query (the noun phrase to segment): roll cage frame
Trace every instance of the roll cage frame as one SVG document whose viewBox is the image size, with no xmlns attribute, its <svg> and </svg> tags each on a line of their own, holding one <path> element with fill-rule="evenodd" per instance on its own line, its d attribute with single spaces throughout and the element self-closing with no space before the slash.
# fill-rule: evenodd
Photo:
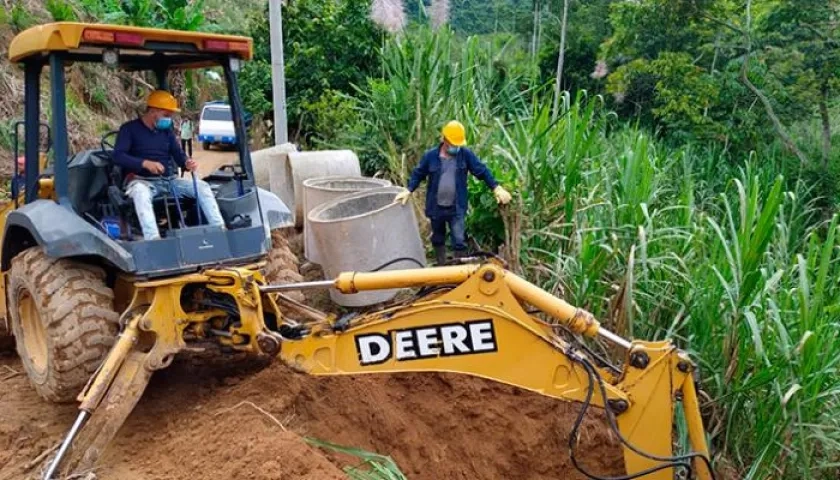
<svg viewBox="0 0 840 480">
<path fill-rule="evenodd" d="M 104 63 L 103 56 L 107 49 L 102 48 L 102 52 L 96 53 L 65 51 L 51 51 L 22 59 L 25 83 L 24 98 L 24 108 L 25 204 L 38 200 L 38 181 L 41 176 L 39 158 L 41 77 L 44 67 L 49 67 L 49 81 L 51 121 L 49 126 L 51 130 L 54 184 L 57 204 L 69 207 L 68 190 L 68 159 L 69 151 L 67 121 L 65 68 L 72 63 Z M 189 51 L 193 45 L 175 42 L 147 42 L 141 50 L 154 52 L 150 54 L 122 53 L 120 47 L 114 47 L 120 57 L 117 67 L 129 71 L 152 71 L 155 75 L 158 89 L 168 90 L 168 71 L 192 68 L 196 65 L 222 66 L 237 137 L 246 140 L 238 143 L 237 150 L 239 162 L 249 179 L 254 178 L 243 115 L 242 101 L 238 89 L 237 73 L 240 60 L 234 53 L 209 53 Z M 138 50 L 134 47 L 127 50 Z"/>
</svg>

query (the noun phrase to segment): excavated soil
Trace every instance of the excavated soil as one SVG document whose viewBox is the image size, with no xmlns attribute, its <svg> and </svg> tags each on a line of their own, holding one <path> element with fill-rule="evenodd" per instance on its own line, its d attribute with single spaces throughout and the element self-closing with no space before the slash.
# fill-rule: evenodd
<svg viewBox="0 0 840 480">
<path fill-rule="evenodd" d="M 570 465 L 567 439 L 578 407 L 478 378 L 439 374 L 315 378 L 295 373 L 278 362 L 264 368 L 234 360 L 230 366 L 211 358 L 187 358 L 156 374 L 144 397 L 104 456 L 96 478 L 105 480 L 242 478 L 259 480 L 294 478 L 318 479 L 345 478 L 339 467 L 353 464 L 354 459 L 320 451 L 301 440 L 302 435 L 391 455 L 409 479 L 518 479 L 585 479 Z M 34 478 L 41 465 L 24 472 L 25 464 L 59 441 L 76 413 L 73 405 L 54 406 L 39 399 L 23 375 L 14 375 L 10 369 L 20 370 L 20 362 L 11 356 L 0 359 L 0 369 L 11 376 L 0 383 L 0 479 Z M 614 475 L 621 473 L 621 454 L 600 419 L 587 419 L 582 429 L 578 455 L 588 470 Z"/>
<path fill-rule="evenodd" d="M 105 454 L 95 475 L 101 480 L 180 479 L 346 479 L 341 469 L 359 460 L 313 447 L 302 439 L 310 437 L 392 456 L 409 479 L 586 479 L 572 467 L 567 440 L 580 405 L 557 401 L 537 394 L 482 379 L 451 374 L 408 374 L 381 376 L 311 377 L 294 372 L 278 361 L 268 365 L 253 360 L 206 354 L 183 355 L 168 369 L 156 373 L 138 405 Z M 59 442 L 76 415 L 75 405 L 51 405 L 39 399 L 23 374 L 19 359 L 12 352 L 0 356 L 0 479 L 35 478 L 43 464 L 28 468 L 28 463 Z M 607 477 L 623 473 L 621 452 L 602 418 L 586 418 L 577 449 L 578 460 L 589 470 Z"/>
</svg>

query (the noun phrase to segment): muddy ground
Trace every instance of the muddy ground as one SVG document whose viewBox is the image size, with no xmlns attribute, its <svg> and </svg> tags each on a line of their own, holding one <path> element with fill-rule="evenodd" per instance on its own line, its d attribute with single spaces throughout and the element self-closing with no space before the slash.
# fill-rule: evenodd
<svg viewBox="0 0 840 480">
<path fill-rule="evenodd" d="M 477 378 L 447 374 L 415 374 L 345 377 L 310 377 L 293 372 L 278 361 L 269 365 L 245 359 L 201 354 L 182 355 L 170 368 L 156 373 L 142 399 L 102 459 L 95 477 L 101 480 L 180 479 L 343 479 L 342 467 L 356 463 L 354 458 L 331 453 L 306 444 L 304 436 L 391 455 L 409 479 L 583 479 L 569 459 L 568 437 L 580 405 L 561 402 L 529 392 Z M 59 442 L 77 414 L 75 405 L 52 405 L 40 399 L 29 384 L 13 351 L 0 354 L 0 479 L 36 478 L 43 465 L 29 466 L 32 460 Z M 601 418 L 588 418 L 583 427 L 577 456 L 588 470 L 607 476 L 623 473 L 621 453 Z M 196 150 L 203 174 L 230 159 L 229 153 Z"/>
</svg>

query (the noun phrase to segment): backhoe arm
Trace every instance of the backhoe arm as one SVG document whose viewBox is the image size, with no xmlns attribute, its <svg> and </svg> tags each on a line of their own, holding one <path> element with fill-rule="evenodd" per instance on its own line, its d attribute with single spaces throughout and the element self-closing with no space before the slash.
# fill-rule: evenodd
<svg viewBox="0 0 840 480">
<path fill-rule="evenodd" d="M 691 464 L 692 457 L 671 459 L 675 399 L 682 398 L 691 445 L 696 454 L 692 465 L 698 479 L 708 480 L 712 477 L 706 463 L 708 452 L 692 376 L 693 366 L 686 355 L 669 342 L 629 342 L 603 329 L 590 313 L 573 306 L 494 264 L 486 264 L 371 273 L 345 273 L 329 284 L 343 293 L 409 287 L 455 286 L 444 293 L 434 292 L 399 306 L 346 320 L 282 327 L 281 359 L 297 370 L 314 375 L 437 371 L 468 374 L 512 385 L 562 400 L 582 402 L 609 409 L 624 440 L 625 469 L 629 475 L 651 472 L 643 478 L 654 480 L 672 480 L 675 463 Z M 586 336 L 601 336 L 627 349 L 623 370 L 616 372 L 598 368 L 586 354 L 576 349 L 555 332 L 559 325 Z M 523 305 L 533 306 L 549 316 L 554 322 L 545 322 L 525 311 Z M 285 286 L 265 286 L 262 291 L 283 291 Z"/>
</svg>

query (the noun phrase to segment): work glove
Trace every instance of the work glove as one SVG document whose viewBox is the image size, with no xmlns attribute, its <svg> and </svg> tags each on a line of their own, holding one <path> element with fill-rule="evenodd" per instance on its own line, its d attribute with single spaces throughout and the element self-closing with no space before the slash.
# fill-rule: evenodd
<svg viewBox="0 0 840 480">
<path fill-rule="evenodd" d="M 507 204 L 511 201 L 511 197 L 510 193 L 505 190 L 501 185 L 498 185 L 493 191 L 495 197 L 498 203 L 503 204 Z"/>
<path fill-rule="evenodd" d="M 395 203 L 399 202 L 400 204 L 405 205 L 410 197 L 412 192 L 406 189 L 395 196 L 394 203 Z"/>
</svg>

